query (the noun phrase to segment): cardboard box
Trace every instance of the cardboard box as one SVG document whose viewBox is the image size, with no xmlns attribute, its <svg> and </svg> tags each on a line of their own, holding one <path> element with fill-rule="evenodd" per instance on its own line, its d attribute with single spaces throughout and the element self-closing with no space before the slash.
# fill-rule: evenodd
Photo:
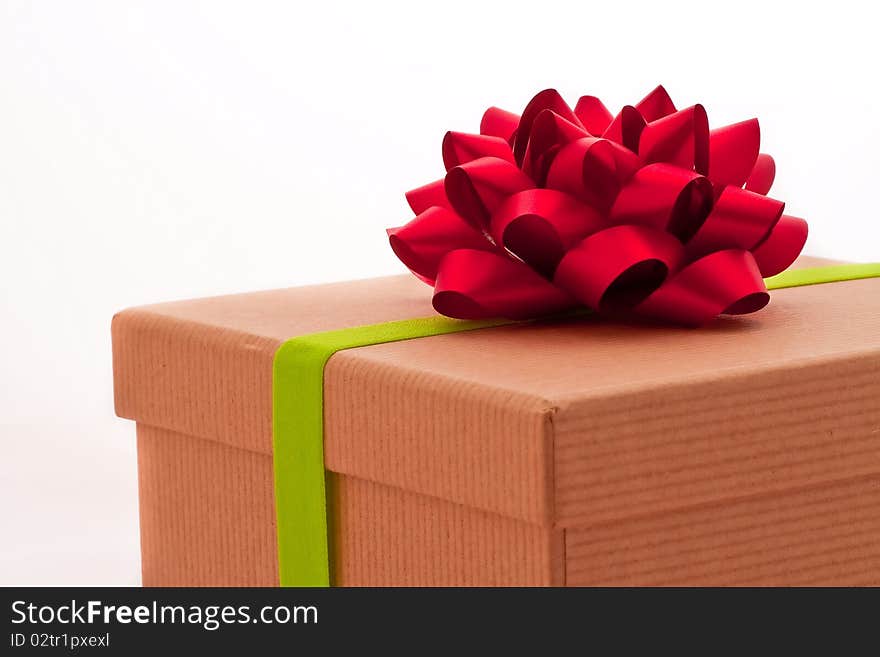
<svg viewBox="0 0 880 657">
<path fill-rule="evenodd" d="M 585 318 L 497 327 L 345 350 L 331 357 L 324 375 L 324 442 L 333 585 L 880 585 L 880 278 L 776 290 L 769 307 L 756 315 L 721 320 L 701 329 L 630 325 Z M 137 422 L 144 585 L 276 585 L 278 581 L 272 450 L 272 366 L 274 353 L 286 339 L 300 334 L 433 315 L 428 289 L 407 276 L 169 303 L 123 311 L 112 320 L 116 413 Z"/>
</svg>

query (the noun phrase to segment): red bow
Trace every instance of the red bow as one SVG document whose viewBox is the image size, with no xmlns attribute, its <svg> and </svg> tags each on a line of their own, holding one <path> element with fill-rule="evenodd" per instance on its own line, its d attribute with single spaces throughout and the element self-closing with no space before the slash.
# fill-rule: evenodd
<svg viewBox="0 0 880 657">
<path fill-rule="evenodd" d="M 807 237 L 806 221 L 783 214 L 784 204 L 766 196 L 776 175 L 773 158 L 759 151 L 759 127 L 756 118 L 710 131 L 705 110 L 700 104 L 678 111 L 661 85 L 644 99 L 613 117 L 598 98 L 584 95 L 572 110 L 554 89 L 536 94 L 520 116 L 492 107 L 484 113 L 479 134 L 447 132 L 442 145 L 446 177 L 406 193 L 416 217 L 404 226 L 387 230 L 393 251 L 416 276 L 434 287 L 433 306 L 445 316 L 468 319 L 499 317 L 526 319 L 583 306 L 605 314 L 628 314 L 699 326 L 720 314 L 744 314 L 759 310 L 770 301 L 763 279 L 787 268 L 799 254 Z"/>
</svg>

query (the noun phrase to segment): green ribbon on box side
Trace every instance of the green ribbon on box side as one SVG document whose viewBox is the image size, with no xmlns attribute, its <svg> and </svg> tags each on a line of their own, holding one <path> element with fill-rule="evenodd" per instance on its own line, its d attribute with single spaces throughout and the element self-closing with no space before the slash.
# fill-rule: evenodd
<svg viewBox="0 0 880 657">
<path fill-rule="evenodd" d="M 273 445 L 279 576 L 281 586 L 330 586 L 330 580 L 323 443 L 323 380 L 324 366 L 332 355 L 340 350 L 510 324 L 511 320 L 469 321 L 454 320 L 439 316 L 391 322 L 318 333 L 297 337 L 284 342 L 275 355 L 273 370 Z M 768 290 L 866 278 L 880 277 L 880 263 L 836 265 L 787 271 L 765 280 Z"/>
<path fill-rule="evenodd" d="M 505 320 L 461 321 L 439 316 L 391 322 L 312 334 L 285 341 L 275 354 L 273 372 L 273 443 L 279 574 L 281 586 L 330 586 L 323 448 L 323 373 L 326 362 L 337 351 L 358 347 L 464 331 L 511 323 Z"/>
</svg>

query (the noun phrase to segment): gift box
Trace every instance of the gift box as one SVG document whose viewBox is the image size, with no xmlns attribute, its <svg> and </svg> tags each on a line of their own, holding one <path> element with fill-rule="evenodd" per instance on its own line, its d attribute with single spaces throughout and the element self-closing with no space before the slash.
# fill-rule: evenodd
<svg viewBox="0 0 880 657">
<path fill-rule="evenodd" d="M 411 321 L 435 315 L 423 285 L 412 276 L 393 277 L 161 304 L 121 311 L 112 322 L 116 414 L 137 422 L 143 584 L 150 586 L 265 586 L 321 583 L 321 568 L 331 585 L 880 585 L 880 278 L 848 280 L 774 290 L 772 303 L 757 315 L 718 318 L 698 329 L 648 324 L 579 314 L 527 322 L 440 325 L 410 334 Z M 285 352 L 298 337 L 332 334 L 339 346 L 298 368 Z M 386 331 L 366 347 L 345 337 L 364 325 Z"/>
</svg>

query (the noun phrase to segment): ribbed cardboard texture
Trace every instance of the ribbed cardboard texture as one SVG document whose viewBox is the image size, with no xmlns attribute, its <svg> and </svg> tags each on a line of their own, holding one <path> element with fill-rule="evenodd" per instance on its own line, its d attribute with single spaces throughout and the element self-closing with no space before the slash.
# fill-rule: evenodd
<svg viewBox="0 0 880 657">
<path fill-rule="evenodd" d="M 862 586 L 880 584 L 880 477 L 875 475 L 808 489 L 668 513 L 566 531 L 567 583 L 572 586 L 587 585 L 748 586 L 769 584 Z"/>
<path fill-rule="evenodd" d="M 334 354 L 325 369 L 325 465 L 330 472 L 331 574 L 335 584 L 514 585 L 699 583 L 703 584 L 880 583 L 880 527 L 866 505 L 878 498 L 876 476 L 880 471 L 880 279 L 776 290 L 770 307 L 752 317 L 719 321 L 701 330 L 622 325 L 590 319 L 508 326 L 353 349 Z M 274 585 L 277 580 L 271 450 L 271 386 L 273 353 L 285 339 L 312 332 L 432 315 L 427 288 L 407 276 L 165 304 L 126 311 L 113 318 L 114 366 L 117 414 L 138 421 L 144 584 Z"/>
</svg>

